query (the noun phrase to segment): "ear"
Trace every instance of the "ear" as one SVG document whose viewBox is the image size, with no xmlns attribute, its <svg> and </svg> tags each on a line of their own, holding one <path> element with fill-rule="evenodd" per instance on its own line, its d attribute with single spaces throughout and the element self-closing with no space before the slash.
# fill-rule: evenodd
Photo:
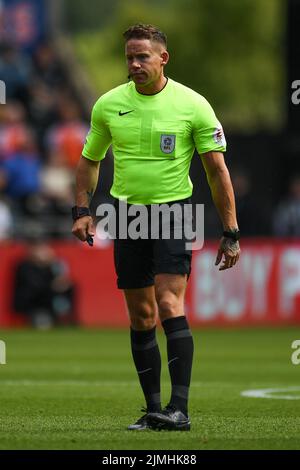
<svg viewBox="0 0 300 470">
<path fill-rule="evenodd" d="M 161 54 L 161 64 L 164 66 L 168 63 L 169 59 L 169 53 L 167 51 L 163 51 Z"/>
</svg>

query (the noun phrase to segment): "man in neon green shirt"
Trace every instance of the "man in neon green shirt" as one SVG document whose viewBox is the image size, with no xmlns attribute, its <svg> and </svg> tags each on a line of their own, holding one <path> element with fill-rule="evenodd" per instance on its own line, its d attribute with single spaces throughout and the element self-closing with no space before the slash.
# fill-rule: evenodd
<svg viewBox="0 0 300 470">
<path fill-rule="evenodd" d="M 127 64 L 131 81 L 108 92 L 97 101 L 92 112 L 91 126 L 77 170 L 76 205 L 73 209 L 73 234 L 83 241 L 91 241 L 94 231 L 88 205 L 96 187 L 100 164 L 111 144 L 114 156 L 114 178 L 111 193 L 115 199 L 118 212 L 118 202 L 126 200 L 126 211 L 142 205 L 148 209 L 161 204 L 171 205 L 175 203 L 182 207 L 189 203 L 193 188 L 189 176 L 189 170 L 195 147 L 201 156 L 214 202 L 223 224 L 224 230 L 217 256 L 216 265 L 223 261 L 220 270 L 231 268 L 239 259 L 239 236 L 232 185 L 222 152 L 226 151 L 226 143 L 222 128 L 208 102 L 199 94 L 165 76 L 164 69 L 169 59 L 165 35 L 154 26 L 138 24 L 131 27 L 124 33 Z M 191 266 L 191 250 L 187 249 L 185 237 L 164 239 L 160 226 L 160 238 L 136 239 L 117 236 L 114 242 L 115 265 L 118 278 L 118 288 L 123 289 L 130 318 L 132 354 L 146 402 L 146 413 L 135 423 L 129 426 L 130 430 L 158 429 L 177 430 L 189 430 L 188 400 L 193 354 L 193 340 L 184 311 L 184 297 Z M 168 363 L 172 388 L 169 404 L 161 410 L 160 385 L 161 359 L 155 335 L 157 318 L 161 320 L 167 339 Z M 171 220 L 171 230 L 174 235 L 178 222 Z"/>
</svg>

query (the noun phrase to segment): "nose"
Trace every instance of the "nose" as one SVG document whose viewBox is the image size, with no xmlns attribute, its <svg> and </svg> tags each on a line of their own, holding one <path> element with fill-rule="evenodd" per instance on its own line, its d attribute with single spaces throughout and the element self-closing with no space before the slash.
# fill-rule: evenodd
<svg viewBox="0 0 300 470">
<path fill-rule="evenodd" d="M 135 58 L 132 62 L 132 64 L 131 64 L 133 69 L 139 69 L 141 66 L 138 60 L 136 59 Z"/>
</svg>

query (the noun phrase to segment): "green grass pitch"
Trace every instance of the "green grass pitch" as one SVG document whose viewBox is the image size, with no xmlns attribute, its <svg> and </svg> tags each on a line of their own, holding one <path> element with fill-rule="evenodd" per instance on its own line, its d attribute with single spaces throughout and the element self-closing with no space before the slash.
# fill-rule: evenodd
<svg viewBox="0 0 300 470">
<path fill-rule="evenodd" d="M 252 398 L 240 396 L 242 391 L 252 389 L 299 387 L 299 391 L 281 392 L 275 396 L 287 395 L 296 398 L 300 395 L 300 365 L 293 365 L 291 361 L 291 344 L 296 339 L 300 339 L 300 328 L 273 329 L 213 329 L 193 330 L 195 351 L 190 401 L 191 431 L 183 433 L 162 431 L 130 432 L 125 428 L 141 415 L 140 410 L 144 403 L 131 357 L 128 331 L 63 329 L 44 332 L 28 330 L 2 331 L 0 338 L 6 342 L 6 365 L 0 365 L 0 449 L 100 449 L 104 450 L 143 449 L 151 450 L 212 449 L 300 449 L 300 399 L 278 399 Z M 167 403 L 170 392 L 165 350 L 165 338 L 160 330 L 158 337 L 163 360 L 162 381 L 162 393 L 163 405 Z"/>
</svg>

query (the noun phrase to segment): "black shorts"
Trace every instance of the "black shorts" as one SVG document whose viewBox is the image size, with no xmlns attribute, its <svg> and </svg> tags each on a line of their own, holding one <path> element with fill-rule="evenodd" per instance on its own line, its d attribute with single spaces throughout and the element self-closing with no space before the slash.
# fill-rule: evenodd
<svg viewBox="0 0 300 470">
<path fill-rule="evenodd" d="M 117 284 L 119 289 L 141 288 L 150 286 L 154 284 L 154 275 L 164 273 L 190 275 L 191 269 L 192 250 L 185 244 L 190 241 L 185 238 L 184 232 L 182 229 L 182 237 L 178 239 L 174 237 L 174 233 L 180 224 L 183 224 L 183 217 L 181 221 L 175 217 L 171 217 L 170 230 L 170 236 L 167 240 L 162 237 L 162 220 L 159 220 L 159 238 L 155 239 L 151 238 L 150 223 L 151 225 L 151 206 L 145 206 L 149 212 L 148 225 L 148 239 L 139 238 L 135 239 L 129 238 L 121 239 L 119 235 L 119 226 L 117 223 L 117 236 L 114 242 L 114 256 L 115 268 L 117 275 Z M 183 208 L 185 204 L 191 204 L 190 198 L 185 200 L 168 203 L 168 207 L 177 202 Z M 119 201 L 117 200 L 115 204 L 117 219 L 119 215 Z M 192 223 L 192 215 L 185 217 L 185 223 Z M 128 226 L 134 217 L 127 216 Z M 125 209 L 128 210 L 131 205 L 127 204 Z"/>
</svg>

